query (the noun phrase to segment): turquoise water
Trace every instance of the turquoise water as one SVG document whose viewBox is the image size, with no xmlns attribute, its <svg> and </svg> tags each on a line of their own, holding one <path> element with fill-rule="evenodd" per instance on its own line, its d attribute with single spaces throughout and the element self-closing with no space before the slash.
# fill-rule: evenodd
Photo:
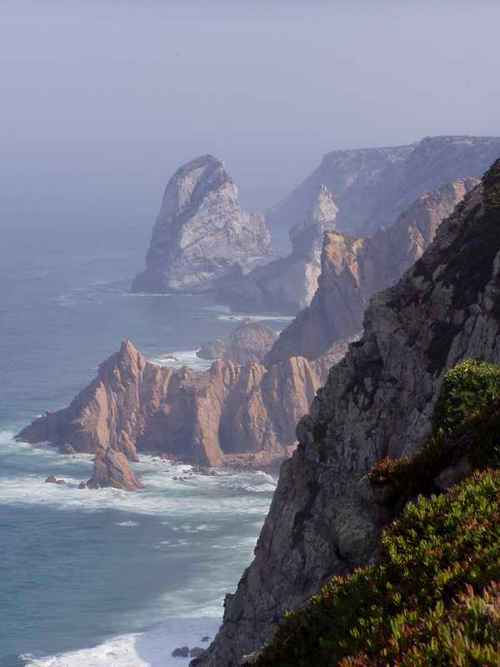
<svg viewBox="0 0 500 667">
<path fill-rule="evenodd" d="M 92 462 L 87 456 L 63 457 L 49 449 L 35 449 L 13 441 L 13 434 L 40 412 L 64 406 L 93 376 L 99 362 L 118 349 L 121 339 L 128 337 L 152 359 L 168 352 L 179 352 L 184 359 L 194 359 L 193 351 L 204 341 L 226 334 L 235 326 L 226 313 L 204 297 L 132 296 L 126 293 L 131 276 L 140 268 L 148 234 L 131 226 L 109 231 L 73 227 L 38 230 L 6 229 L 0 258 L 0 666 L 13 667 L 33 659 L 86 648 L 127 633 L 143 631 L 166 619 L 177 622 L 179 618 L 220 619 L 223 594 L 233 589 L 251 554 L 274 489 L 274 480 L 261 473 L 201 476 L 145 456 L 138 467 L 147 489 L 138 495 L 109 490 L 94 492 L 77 490 L 78 481 L 88 478 Z M 49 473 L 68 480 L 68 486 L 60 487 L 43 483 Z M 175 626 L 179 640 L 188 643 L 194 638 L 180 636 L 187 622 Z M 80 659 L 68 657 L 61 665 L 83 664 Z M 144 652 L 145 664 L 157 664 Z M 278 320 L 270 324 L 280 329 L 284 323 Z"/>
</svg>

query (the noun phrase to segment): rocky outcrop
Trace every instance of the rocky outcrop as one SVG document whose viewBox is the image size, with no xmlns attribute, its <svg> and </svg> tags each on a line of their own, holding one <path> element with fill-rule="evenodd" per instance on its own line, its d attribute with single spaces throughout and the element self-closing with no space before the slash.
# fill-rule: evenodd
<svg viewBox="0 0 500 667">
<path fill-rule="evenodd" d="M 326 232 L 321 262 L 322 266 L 318 289 L 309 308 L 303 310 L 282 334 L 266 359 L 266 363 L 275 363 L 294 355 L 314 358 L 328 348 L 334 340 L 348 338 L 361 330 L 364 311 L 372 295 L 396 282 L 407 269 L 420 257 L 433 239 L 441 222 L 450 215 L 461 200 L 480 180 L 473 178 L 459 179 L 432 192 L 421 195 L 399 218 L 395 224 L 377 232 L 370 238 L 353 238 L 338 231 Z"/>
<path fill-rule="evenodd" d="M 318 168 L 285 199 L 268 212 L 267 218 L 271 227 L 282 226 L 290 228 L 302 221 L 310 209 L 319 187 L 323 184 L 332 193 L 339 210 L 337 216 L 337 229 L 358 236 L 371 234 L 381 227 L 393 223 L 422 193 L 431 191 L 458 178 L 481 175 L 500 154 L 500 137 L 440 136 L 426 138 L 411 145 L 396 147 L 347 150 L 337 150 L 326 154 Z"/>
<path fill-rule="evenodd" d="M 197 352 L 198 357 L 211 360 L 222 359 L 241 365 L 251 362 L 261 362 L 272 347 L 279 335 L 273 330 L 259 322 L 246 320 L 232 332 L 228 339 L 220 339 L 202 346 Z"/>
<path fill-rule="evenodd" d="M 247 464 L 251 463 L 247 455 L 265 452 L 265 467 L 271 466 L 273 458 L 283 459 L 295 442 L 295 423 L 306 413 L 318 387 L 325 381 L 329 367 L 344 354 L 347 346 L 342 343 L 315 361 L 295 357 L 268 368 L 254 361 L 242 366 L 229 361 L 217 360 L 207 372 L 197 372 L 186 368 L 176 369 L 158 366 L 146 360 L 130 341 L 125 341 L 118 352 L 100 366 L 96 379 L 75 398 L 67 408 L 44 416 L 36 420 L 19 434 L 18 439 L 31 443 L 48 442 L 61 448 L 69 445 L 78 452 L 97 452 L 102 449 L 122 452 L 128 459 L 135 460 L 138 451 L 158 452 L 179 460 L 204 465 L 236 464 L 235 456 L 243 455 Z M 260 467 L 261 459 L 255 457 L 255 467 Z"/>
<path fill-rule="evenodd" d="M 224 623 L 207 656 L 198 660 L 198 665 L 224 667 L 237 665 L 241 657 L 259 648 L 272 634 L 273 625 L 285 611 L 303 604 L 330 575 L 346 573 L 374 558 L 381 526 L 387 521 L 386 509 L 378 503 L 366 474 L 380 458 L 412 455 L 430 434 L 433 409 L 445 372 L 465 357 L 500 362 L 500 160 L 486 174 L 481 185 L 471 192 L 439 229 L 434 243 L 396 286 L 374 297 L 365 316 L 365 335 L 331 371 L 325 387 L 319 391 L 310 412 L 298 425 L 299 446 L 292 459 L 282 466 L 278 487 L 256 548 L 254 562 L 244 574 L 235 594 L 226 599 Z"/>
<path fill-rule="evenodd" d="M 146 271 L 137 276 L 131 289 L 136 292 L 203 291 L 211 288 L 216 280 L 238 267 L 245 272 L 254 266 L 259 259 L 270 254 L 270 235 L 262 216 L 245 213 L 240 207 L 237 188 L 219 160 L 207 154 L 181 167 L 174 175 L 167 185 L 162 204 L 154 229 L 146 261 Z"/>
<path fill-rule="evenodd" d="M 246 274 L 237 269 L 227 280 L 220 281 L 216 293 L 217 300 L 230 306 L 233 310 L 241 312 L 269 312 L 273 311 L 294 313 L 310 304 L 318 286 L 318 281 L 321 271 L 321 254 L 324 232 L 335 229 L 336 221 L 337 207 L 331 194 L 326 187 L 321 185 L 304 216 L 289 232 L 292 249 L 291 255 L 258 267 Z"/>
<path fill-rule="evenodd" d="M 93 474 L 86 486 L 91 489 L 105 488 L 109 487 L 122 490 L 131 491 L 137 491 L 144 487 L 138 480 L 131 469 L 126 456 L 121 452 L 115 450 L 109 447 L 100 447 L 97 451 L 95 456 Z"/>
</svg>

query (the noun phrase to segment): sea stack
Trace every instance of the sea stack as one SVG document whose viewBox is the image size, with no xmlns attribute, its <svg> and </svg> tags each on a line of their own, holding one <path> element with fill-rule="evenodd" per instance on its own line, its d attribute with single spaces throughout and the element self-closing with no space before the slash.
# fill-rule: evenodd
<svg viewBox="0 0 500 667">
<path fill-rule="evenodd" d="M 211 155 L 204 155 L 182 166 L 169 181 L 155 226 L 146 260 L 146 270 L 137 276 L 132 285 L 132 291 L 153 293 L 176 292 L 200 292 L 210 290 L 216 280 L 230 273 L 237 267 L 246 272 L 271 253 L 270 234 L 262 216 L 244 212 L 240 206 L 237 187 L 226 171 L 222 162 Z"/>
</svg>

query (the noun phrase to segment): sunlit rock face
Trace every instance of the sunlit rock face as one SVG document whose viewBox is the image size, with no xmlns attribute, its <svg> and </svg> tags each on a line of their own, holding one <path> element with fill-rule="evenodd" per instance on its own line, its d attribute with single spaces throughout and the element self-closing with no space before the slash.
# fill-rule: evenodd
<svg viewBox="0 0 500 667">
<path fill-rule="evenodd" d="M 169 181 L 155 226 L 146 260 L 146 270 L 137 276 L 132 287 L 133 291 L 155 292 L 178 291 L 203 291 L 211 288 L 215 280 L 227 274 L 237 266 L 246 271 L 253 267 L 261 258 L 269 255 L 271 246 L 270 235 L 262 216 L 249 214 L 243 211 L 239 203 L 237 187 L 226 171 L 222 162 L 211 155 L 198 158 L 181 167 Z"/>
</svg>

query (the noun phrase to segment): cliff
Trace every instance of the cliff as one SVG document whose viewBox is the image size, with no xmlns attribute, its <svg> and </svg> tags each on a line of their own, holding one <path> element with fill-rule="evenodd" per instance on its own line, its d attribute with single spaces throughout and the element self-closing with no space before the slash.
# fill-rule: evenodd
<svg viewBox="0 0 500 667">
<path fill-rule="evenodd" d="M 337 229 L 358 236 L 371 234 L 384 225 L 393 223 L 404 210 L 423 193 L 430 191 L 459 178 L 481 175 L 500 154 L 500 137 L 440 136 L 429 137 L 410 145 L 398 147 L 338 150 L 326 154 L 318 168 L 285 199 L 268 212 L 267 218 L 270 225 L 292 227 L 302 221 L 309 210 L 320 186 L 324 185 L 332 194 L 338 207 Z"/>
<path fill-rule="evenodd" d="M 375 494 L 366 474 L 384 457 L 397 458 L 413 455 L 430 435 L 433 410 L 446 372 L 463 358 L 479 358 L 498 364 L 500 357 L 500 160 L 485 175 L 480 186 L 473 190 L 439 229 L 435 241 L 396 286 L 374 297 L 366 313 L 364 338 L 350 347 L 345 359 L 332 369 L 326 383 L 313 402 L 310 414 L 301 420 L 297 429 L 299 446 L 293 457 L 282 466 L 278 487 L 256 548 L 254 561 L 241 578 L 237 592 L 226 599 L 223 625 L 208 654 L 196 664 L 222 667 L 238 664 L 242 656 L 259 648 L 273 633 L 273 624 L 288 609 L 298 608 L 332 576 L 345 574 L 371 561 L 376 556 L 381 528 L 388 520 L 388 511 Z"/>
<path fill-rule="evenodd" d="M 354 238 L 337 231 L 326 232 L 324 241 L 318 289 L 309 307 L 302 311 L 281 335 L 266 359 L 266 363 L 275 363 L 292 355 L 314 358 L 328 348 L 332 340 L 348 338 L 361 330 L 364 312 L 372 295 L 394 284 L 409 267 L 420 257 L 433 239 L 441 222 L 450 215 L 461 200 L 480 180 L 473 178 L 457 180 L 432 192 L 421 195 L 399 218 L 393 225 L 378 231 L 370 238 Z"/>
<path fill-rule="evenodd" d="M 119 351 L 100 366 L 96 379 L 77 396 L 67 408 L 44 416 L 36 420 L 19 434 L 18 439 L 31 443 L 48 442 L 63 449 L 69 444 L 78 452 L 94 452 L 109 448 L 122 453 L 132 460 L 136 459 L 138 451 L 158 452 L 186 462 L 207 465 L 235 464 L 235 456 L 255 457 L 256 468 L 285 457 L 289 448 L 295 444 L 295 423 L 306 413 L 318 387 L 324 382 L 331 364 L 340 359 L 346 350 L 346 345 L 340 344 L 316 361 L 310 361 L 297 357 L 268 368 L 254 361 L 242 366 L 226 360 L 217 360 L 207 372 L 197 372 L 185 368 L 178 370 L 158 366 L 146 360 L 130 341 L 125 341 Z"/>
<path fill-rule="evenodd" d="M 320 186 L 302 220 L 295 225 L 289 232 L 292 250 L 288 256 L 258 267 L 246 274 L 240 269 L 233 272 L 229 279 L 221 280 L 217 286 L 216 297 L 218 301 L 229 305 L 233 310 L 241 312 L 269 312 L 273 311 L 294 313 L 309 305 L 318 287 L 318 281 L 321 271 L 321 251 L 325 232 L 335 229 L 336 223 L 337 207 L 330 192 L 324 186 Z"/>
<path fill-rule="evenodd" d="M 134 279 L 132 290 L 138 292 L 199 291 L 210 289 L 216 280 L 230 272 L 237 266 L 246 272 L 262 257 L 270 254 L 270 235 L 262 217 L 245 213 L 240 207 L 237 188 L 219 160 L 208 154 L 198 158 L 181 167 L 168 182 L 155 226 L 146 260 L 146 270 Z"/>
<path fill-rule="evenodd" d="M 474 361 L 466 361 L 451 370 L 445 377 L 433 417 L 433 433 L 419 452 L 410 459 L 383 459 L 368 476 L 383 503 L 393 508 L 396 519 L 383 531 L 376 563 L 358 570 L 348 577 L 333 577 L 308 603 L 280 623 L 270 644 L 246 661 L 259 667 L 306 666 L 313 664 L 319 667 L 367 665 L 492 665 L 500 663 L 500 556 L 498 533 L 500 500 L 500 366 Z"/>
</svg>

